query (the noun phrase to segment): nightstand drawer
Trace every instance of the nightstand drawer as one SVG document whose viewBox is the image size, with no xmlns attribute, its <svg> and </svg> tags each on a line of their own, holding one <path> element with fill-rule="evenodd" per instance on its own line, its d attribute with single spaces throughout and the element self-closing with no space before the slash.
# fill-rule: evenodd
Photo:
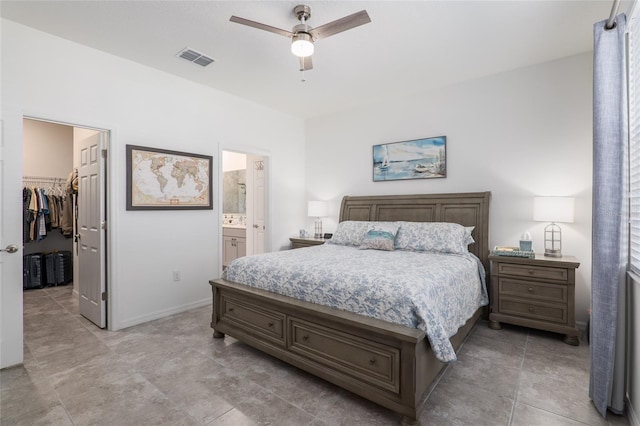
<svg viewBox="0 0 640 426">
<path fill-rule="evenodd" d="M 542 279 L 550 279 L 560 281 L 567 281 L 569 276 L 567 268 L 544 267 L 529 265 L 522 265 L 506 263 L 498 263 L 498 275 L 512 275 Z"/>
<path fill-rule="evenodd" d="M 566 285 L 558 285 L 519 280 L 515 279 L 498 277 L 498 281 L 500 297 L 509 296 L 514 296 L 528 299 L 563 303 L 567 303 L 568 299 L 568 289 Z"/>
<path fill-rule="evenodd" d="M 325 239 L 303 238 L 295 238 L 291 237 L 290 240 L 291 244 L 291 248 L 294 249 L 315 246 L 324 244 L 326 240 Z"/>
<path fill-rule="evenodd" d="M 537 303 L 533 303 L 523 300 L 508 298 L 501 298 L 499 304 L 499 309 L 501 314 L 511 315 L 562 324 L 567 324 L 567 305 L 560 305 Z"/>
<path fill-rule="evenodd" d="M 291 248 L 294 249 L 302 248 L 306 247 L 310 247 L 314 245 L 304 243 L 296 242 L 292 242 L 291 244 Z"/>
</svg>

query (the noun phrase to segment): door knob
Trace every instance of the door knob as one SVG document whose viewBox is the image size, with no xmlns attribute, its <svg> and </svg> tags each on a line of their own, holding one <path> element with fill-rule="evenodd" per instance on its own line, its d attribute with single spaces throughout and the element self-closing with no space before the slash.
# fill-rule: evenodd
<svg viewBox="0 0 640 426">
<path fill-rule="evenodd" d="M 12 253 L 16 253 L 19 249 L 17 245 L 12 244 L 3 249 L 0 249 L 0 252 L 5 251 L 3 252 Z"/>
<path fill-rule="evenodd" d="M 254 223 L 253 228 L 257 228 L 255 229 L 259 228 L 259 225 L 255 224 Z"/>
</svg>

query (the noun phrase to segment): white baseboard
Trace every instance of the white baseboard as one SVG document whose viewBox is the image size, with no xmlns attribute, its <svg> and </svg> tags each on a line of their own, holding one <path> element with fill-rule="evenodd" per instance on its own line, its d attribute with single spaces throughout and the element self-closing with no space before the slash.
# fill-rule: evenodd
<svg viewBox="0 0 640 426">
<path fill-rule="evenodd" d="M 627 415 L 629 422 L 631 426 L 640 426 L 640 419 L 627 395 L 626 402 L 627 411 Z"/>
<path fill-rule="evenodd" d="M 204 306 L 211 305 L 212 302 L 210 297 L 198 301 L 170 308 L 165 310 L 159 311 L 126 320 L 122 321 L 113 330 L 114 331 L 155 320 L 186 311 Z"/>
</svg>

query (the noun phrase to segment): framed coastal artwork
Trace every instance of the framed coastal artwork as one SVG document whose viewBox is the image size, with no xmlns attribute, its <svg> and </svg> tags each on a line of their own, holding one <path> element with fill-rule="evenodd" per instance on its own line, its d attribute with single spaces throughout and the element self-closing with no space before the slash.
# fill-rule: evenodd
<svg viewBox="0 0 640 426">
<path fill-rule="evenodd" d="M 131 145 L 126 145 L 126 178 L 127 210 L 179 210 L 212 209 L 212 156 Z"/>
<path fill-rule="evenodd" d="M 433 137 L 385 144 L 373 145 L 373 181 L 383 181 L 413 179 L 419 179 L 442 178 L 446 177 L 446 136 Z"/>
</svg>

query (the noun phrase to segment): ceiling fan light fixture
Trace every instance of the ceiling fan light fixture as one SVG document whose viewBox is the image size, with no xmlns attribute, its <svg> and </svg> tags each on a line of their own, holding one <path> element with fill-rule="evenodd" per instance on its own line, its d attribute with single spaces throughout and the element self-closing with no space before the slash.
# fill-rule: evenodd
<svg viewBox="0 0 640 426">
<path fill-rule="evenodd" d="M 292 41 L 291 47 L 291 51 L 295 56 L 302 57 L 306 57 L 311 56 L 314 52 L 314 46 L 311 35 L 306 33 L 298 33 L 293 36 Z"/>
<path fill-rule="evenodd" d="M 291 40 L 291 52 L 298 57 L 300 65 L 300 71 L 305 71 L 313 69 L 311 57 L 314 52 L 314 42 L 371 22 L 371 20 L 365 9 L 315 28 L 310 26 L 306 23 L 311 16 L 311 8 L 307 5 L 297 5 L 294 9 L 294 14 L 298 19 L 300 23 L 296 25 L 289 31 L 258 22 L 236 16 L 231 16 L 230 21 L 286 37 Z"/>
</svg>

